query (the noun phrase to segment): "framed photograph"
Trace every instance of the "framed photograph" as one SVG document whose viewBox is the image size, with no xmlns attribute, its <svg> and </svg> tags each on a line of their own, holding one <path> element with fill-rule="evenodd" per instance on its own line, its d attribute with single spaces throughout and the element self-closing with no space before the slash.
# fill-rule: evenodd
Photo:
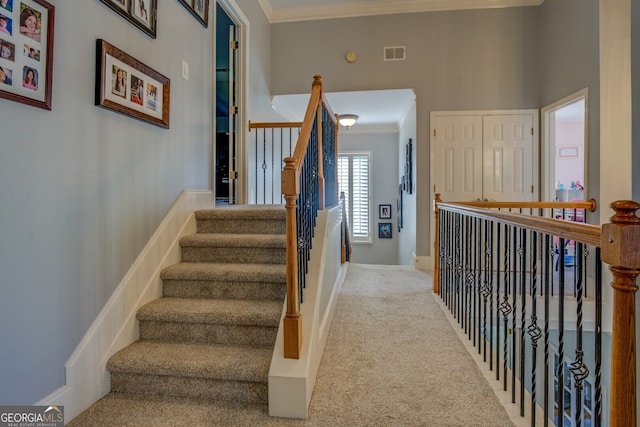
<svg viewBox="0 0 640 427">
<path fill-rule="evenodd" d="M 378 237 L 382 239 L 383 238 L 392 238 L 392 224 L 390 223 L 379 223 L 378 226 Z"/>
<path fill-rule="evenodd" d="M 165 128 L 169 128 L 170 86 L 170 79 L 166 77 L 115 47 L 102 39 L 97 39 L 96 72 L 96 94 L 95 105 L 137 118 Z"/>
<path fill-rule="evenodd" d="M 209 4 L 209 0 L 177 0 L 205 27 L 208 27 L 208 18 Z"/>
<path fill-rule="evenodd" d="M 405 172 L 404 176 L 403 183 L 405 187 L 405 191 L 410 194 L 414 193 L 413 192 L 413 178 L 412 180 L 413 172 L 413 167 L 412 160 L 413 156 L 412 149 L 412 140 L 411 137 L 405 147 Z"/>
<path fill-rule="evenodd" d="M 379 206 L 379 218 L 382 219 L 391 219 L 392 215 L 391 210 L 391 205 L 389 204 L 382 204 L 380 205 Z"/>
<path fill-rule="evenodd" d="M 52 96 L 55 7 L 43 0 L 0 0 L 0 97 L 48 110 L 52 110 Z"/>
<path fill-rule="evenodd" d="M 397 201 L 397 226 L 398 232 L 402 232 L 401 231 L 403 227 L 403 185 L 401 184 L 400 183 Z"/>
<path fill-rule="evenodd" d="M 157 0 L 99 0 L 103 3 L 132 23 L 141 30 L 146 33 L 155 40 L 156 34 Z"/>
<path fill-rule="evenodd" d="M 578 152 L 579 154 L 578 147 L 576 146 L 566 146 L 564 147 L 559 147 L 558 152 L 559 157 L 578 157 Z"/>
</svg>

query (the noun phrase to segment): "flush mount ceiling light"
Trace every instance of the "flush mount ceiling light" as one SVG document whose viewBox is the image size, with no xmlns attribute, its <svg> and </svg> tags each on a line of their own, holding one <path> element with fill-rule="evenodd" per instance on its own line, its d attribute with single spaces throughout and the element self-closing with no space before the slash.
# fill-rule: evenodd
<svg viewBox="0 0 640 427">
<path fill-rule="evenodd" d="M 338 120 L 341 126 L 348 128 L 347 129 L 355 124 L 359 116 L 354 114 L 342 114 L 338 116 Z"/>
</svg>

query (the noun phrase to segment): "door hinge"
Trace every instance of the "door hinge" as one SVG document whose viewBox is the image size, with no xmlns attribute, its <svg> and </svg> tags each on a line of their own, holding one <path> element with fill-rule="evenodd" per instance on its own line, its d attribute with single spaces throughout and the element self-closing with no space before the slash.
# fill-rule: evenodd
<svg viewBox="0 0 640 427">
<path fill-rule="evenodd" d="M 436 129 L 433 129 L 433 136 L 436 137 Z"/>
<path fill-rule="evenodd" d="M 534 133 L 534 129 L 532 126 L 531 130 L 531 134 L 533 137 Z"/>
<path fill-rule="evenodd" d="M 238 50 L 239 45 L 238 41 L 234 40 L 231 40 L 230 43 L 230 49 L 236 50 L 237 48 Z"/>
<path fill-rule="evenodd" d="M 229 114 L 238 114 L 238 110 L 237 106 L 233 105 L 232 104 L 229 108 Z"/>
<path fill-rule="evenodd" d="M 531 188 L 531 193 L 534 193 L 534 185 L 532 185 Z"/>
<path fill-rule="evenodd" d="M 235 180 L 236 178 L 236 172 L 234 171 L 229 171 L 229 179 L 231 180 Z"/>
</svg>

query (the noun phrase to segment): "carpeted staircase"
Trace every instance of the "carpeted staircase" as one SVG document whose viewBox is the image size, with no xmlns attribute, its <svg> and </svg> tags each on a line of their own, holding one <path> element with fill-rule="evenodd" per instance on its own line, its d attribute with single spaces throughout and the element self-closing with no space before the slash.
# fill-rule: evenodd
<svg viewBox="0 0 640 427">
<path fill-rule="evenodd" d="M 180 239 L 182 262 L 162 270 L 163 297 L 142 306 L 137 313 L 140 339 L 111 356 L 107 364 L 111 377 L 111 391 L 104 401 L 130 397 L 138 401 L 148 399 L 155 401 L 165 398 L 192 399 L 200 402 L 239 402 L 268 404 L 268 374 L 275 340 L 283 306 L 286 279 L 285 264 L 285 210 L 282 205 L 267 206 L 234 206 L 196 212 L 197 233 Z M 97 425 L 90 408 L 74 420 L 70 425 Z M 108 410 L 103 407 L 97 412 L 103 414 Z"/>
</svg>

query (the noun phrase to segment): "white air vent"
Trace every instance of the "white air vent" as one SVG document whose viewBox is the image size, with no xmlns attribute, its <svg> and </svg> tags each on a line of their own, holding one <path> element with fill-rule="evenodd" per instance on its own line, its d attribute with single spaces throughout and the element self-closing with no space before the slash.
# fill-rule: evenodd
<svg viewBox="0 0 640 427">
<path fill-rule="evenodd" d="M 384 61 L 398 61 L 405 60 L 406 46 L 395 46 L 391 47 L 384 47 Z"/>
</svg>

